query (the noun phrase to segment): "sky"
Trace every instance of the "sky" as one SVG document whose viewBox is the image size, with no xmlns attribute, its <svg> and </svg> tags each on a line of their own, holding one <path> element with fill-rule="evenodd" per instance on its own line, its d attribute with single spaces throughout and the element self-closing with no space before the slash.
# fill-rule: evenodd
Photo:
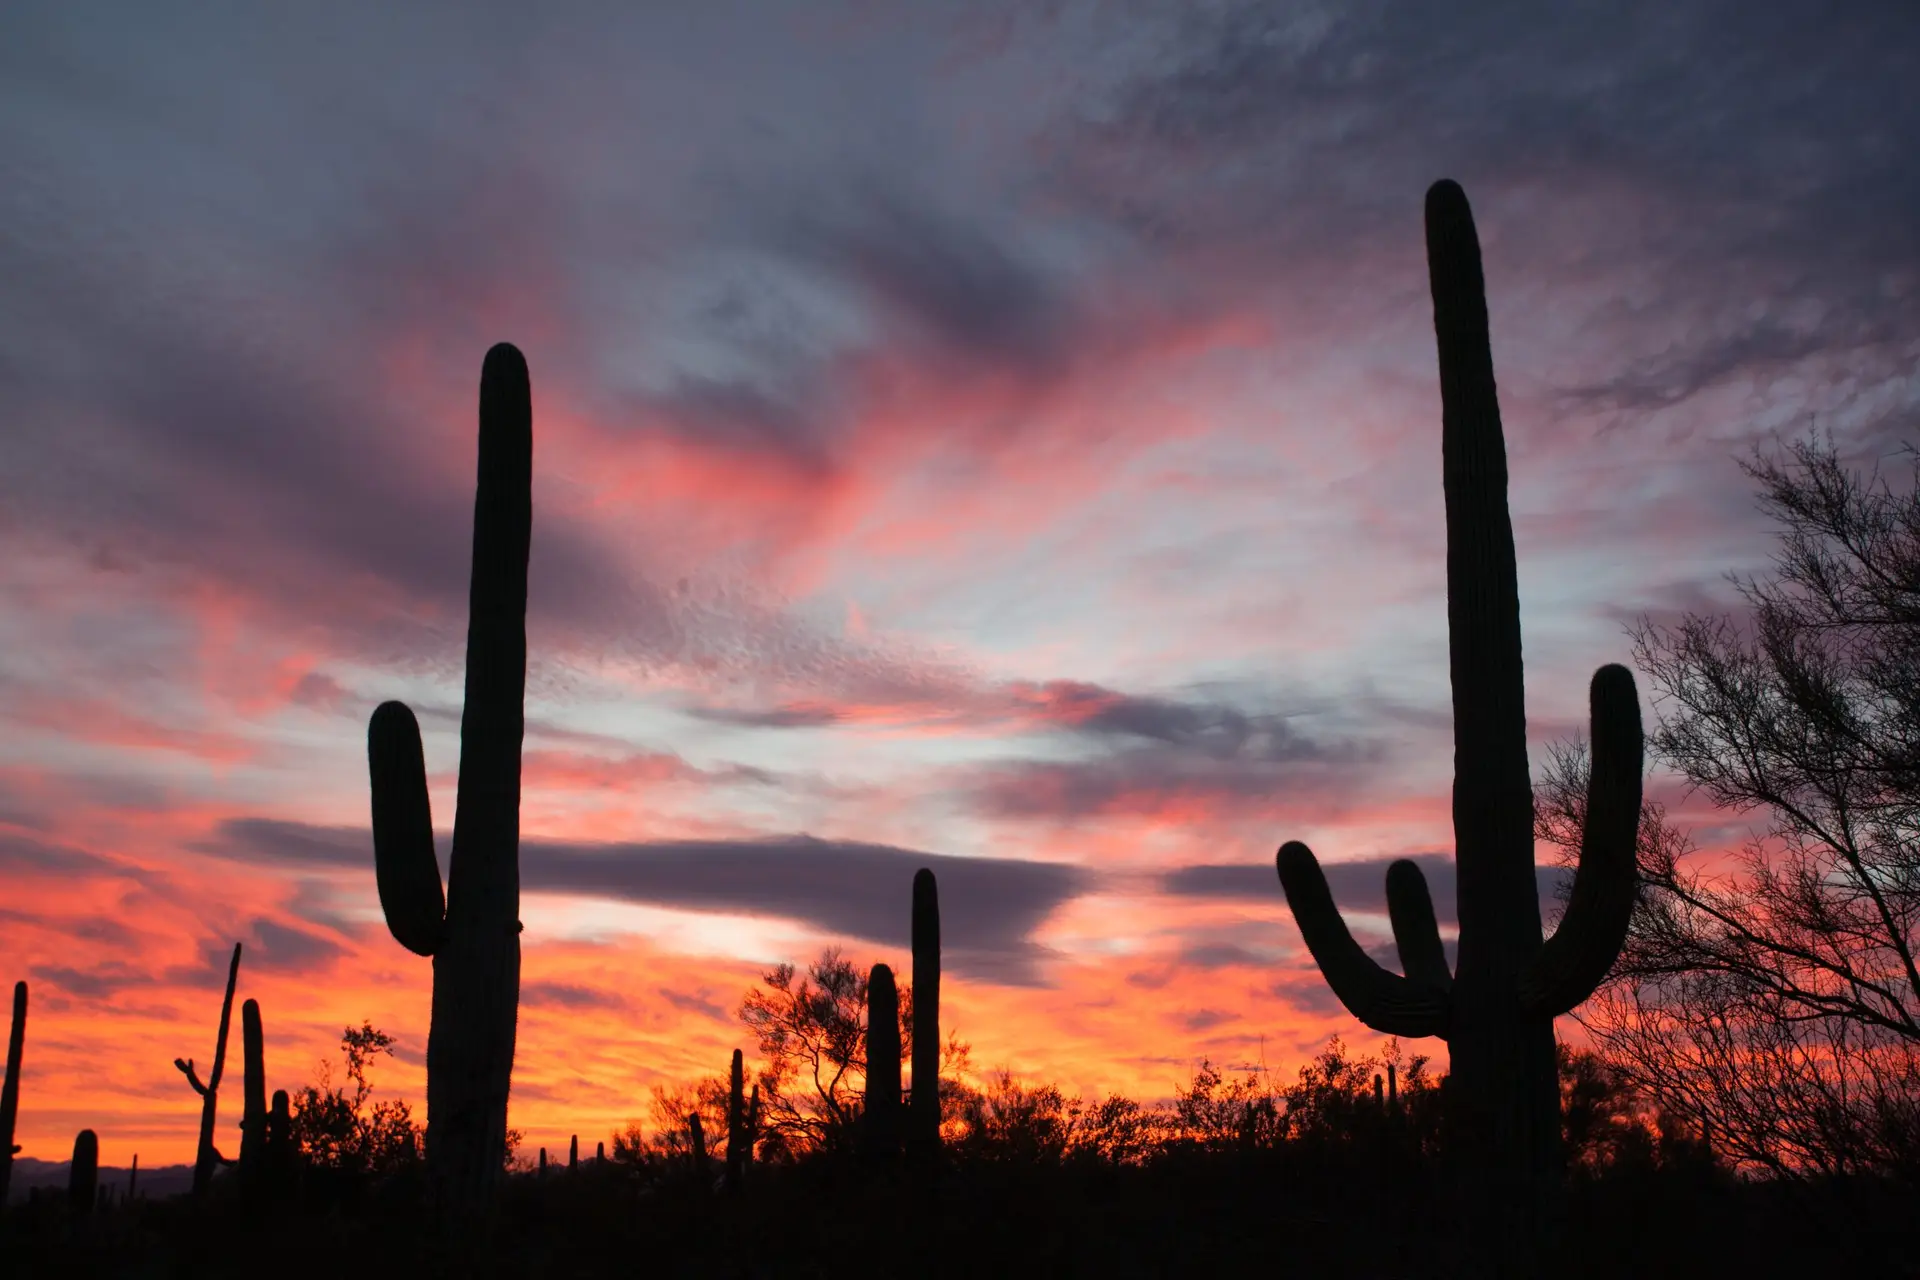
<svg viewBox="0 0 1920 1280">
<path fill-rule="evenodd" d="M 364 732 L 378 702 L 402 698 L 420 715 L 436 821 L 450 823 L 457 766 L 480 362 L 491 343 L 516 342 L 533 373 L 535 466 L 521 864 L 524 965 L 511 1120 L 533 1146 L 595 1141 L 645 1113 L 648 1088 L 718 1073 L 746 1038 L 733 1013 L 763 970 L 831 946 L 905 970 L 912 871 L 935 867 L 945 906 L 944 1022 L 990 1067 L 1086 1092 L 1168 1097 L 1202 1060 L 1291 1072 L 1334 1035 L 1375 1047 L 1313 972 L 1272 870 L 1282 840 L 1311 843 L 1362 940 L 1390 956 L 1381 874 L 1394 857 L 1421 857 L 1450 921 L 1450 740 L 1438 390 L 1421 223 L 1425 187 L 1460 180 L 1481 233 L 1512 483 L 1533 757 L 1581 732 L 1592 669 L 1631 657 L 1629 623 L 1739 610 L 1727 573 L 1765 570 L 1773 535 L 1736 460 L 1817 427 L 1898 480 L 1920 406 L 1920 8 L 1880 2 L 915 3 L 128 4 L 27 1 L 0 20 L 0 977 L 32 985 L 18 1140 L 27 1156 L 62 1159 L 79 1127 L 99 1130 L 105 1165 L 190 1159 L 200 1104 L 171 1061 L 211 1058 L 227 953 L 244 943 L 239 991 L 263 1005 L 271 1088 L 315 1081 L 345 1026 L 371 1021 L 398 1041 L 375 1086 L 423 1105 L 431 965 L 392 941 L 373 890 Z M 1651 787 L 1706 844 L 1744 832 L 1658 772 Z M 220 1143 L 238 1145 L 238 1043 Z"/>
</svg>

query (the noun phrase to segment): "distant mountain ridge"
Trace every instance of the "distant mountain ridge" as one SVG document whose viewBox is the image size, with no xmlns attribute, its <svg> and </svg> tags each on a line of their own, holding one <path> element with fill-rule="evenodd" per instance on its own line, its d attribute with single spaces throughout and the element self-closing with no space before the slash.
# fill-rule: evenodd
<svg viewBox="0 0 1920 1280">
<path fill-rule="evenodd" d="M 15 1156 L 8 1201 L 24 1201 L 33 1188 L 64 1188 L 68 1185 L 70 1161 L 51 1162 L 29 1157 Z M 193 1172 L 192 1165 L 177 1164 L 172 1166 L 140 1167 L 136 1191 L 143 1198 L 162 1198 L 191 1191 Z M 99 1170 L 99 1183 L 102 1188 L 111 1188 L 116 1196 L 124 1195 L 127 1187 L 129 1168 L 102 1165 Z"/>
</svg>

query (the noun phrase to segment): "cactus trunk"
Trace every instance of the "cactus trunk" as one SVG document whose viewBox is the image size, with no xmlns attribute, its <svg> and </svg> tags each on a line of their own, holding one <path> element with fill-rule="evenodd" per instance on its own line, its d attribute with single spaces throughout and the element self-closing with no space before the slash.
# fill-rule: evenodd
<svg viewBox="0 0 1920 1280">
<path fill-rule="evenodd" d="M 746 1134 L 741 1153 L 741 1160 L 743 1168 L 752 1164 L 759 1130 L 760 1108 L 758 1082 L 751 1088 L 746 1115 Z"/>
<path fill-rule="evenodd" d="M 202 1113 L 193 1180 L 193 1194 L 197 1197 L 204 1195 L 218 1166 L 223 1160 L 215 1144 L 218 1091 L 223 1074 L 230 1029 L 232 1007 L 243 944 L 236 943 L 232 954 L 217 1033 L 215 1057 L 207 1079 L 204 1083 L 198 1078 L 192 1059 L 176 1059 L 175 1064 L 202 1099 Z"/>
<path fill-rule="evenodd" d="M 87 1129 L 79 1132 L 75 1139 L 69 1173 L 69 1206 L 75 1214 L 84 1217 L 92 1214 L 98 1193 L 98 1138 L 93 1130 Z"/>
<path fill-rule="evenodd" d="M 13 1159 L 19 1149 L 14 1142 L 18 1109 L 19 1085 L 28 1002 L 28 988 L 25 981 L 18 981 L 14 987 L 11 1024 L 3 1089 L 0 1089 L 0 1211 L 4 1211 L 9 1191 Z"/>
<path fill-rule="evenodd" d="M 273 1092 L 271 1108 L 266 1118 L 263 1157 L 269 1184 L 278 1195 L 286 1192 L 294 1176 L 296 1155 L 293 1138 L 289 1094 L 285 1089 Z"/>
<path fill-rule="evenodd" d="M 264 1067 L 264 1036 L 260 1009 L 257 1000 L 249 999 L 243 1003 L 243 1114 L 239 1164 L 240 1176 L 249 1187 L 257 1187 L 262 1173 L 267 1134 L 267 1098 Z"/>
<path fill-rule="evenodd" d="M 389 702 L 377 709 L 369 726 L 369 761 L 377 882 L 389 928 L 404 947 L 433 957 L 434 978 L 428 1064 L 427 1169 L 445 1207 L 457 1214 L 489 1205 L 505 1160 L 508 1104 L 516 1036 L 520 968 L 518 842 L 526 657 L 525 623 L 531 520 L 531 410 L 529 377 L 522 354 L 504 342 L 488 351 L 481 376 L 479 440 L 464 708 L 452 852 L 444 896 L 434 855 L 429 801 L 417 721 L 404 704 Z"/>
<path fill-rule="evenodd" d="M 746 1126 L 746 1105 L 744 1093 L 744 1058 L 741 1050 L 735 1048 L 730 1060 L 727 1122 L 726 1165 L 724 1173 L 727 1190 L 738 1191 L 746 1160 L 745 1150 L 751 1145 Z"/>
<path fill-rule="evenodd" d="M 865 1147 L 870 1157 L 883 1163 L 897 1156 L 900 1148 L 899 1119 L 901 1092 L 901 1050 L 897 988 L 890 966 L 875 963 L 869 974 L 865 1052 L 866 1064 L 864 1126 Z"/>
<path fill-rule="evenodd" d="M 1603 666 L 1590 683 L 1593 765 L 1582 850 L 1567 911 L 1555 935 L 1543 943 L 1533 853 L 1533 803 L 1527 756 L 1515 550 L 1508 508 L 1505 452 L 1492 365 L 1480 251 L 1470 209 L 1458 185 L 1443 180 L 1426 195 L 1427 240 L 1442 395 L 1450 656 L 1455 733 L 1454 819 L 1459 933 L 1457 970 L 1448 974 L 1427 888 L 1416 863 L 1399 861 L 1387 873 L 1388 909 L 1404 976 L 1385 971 L 1358 946 L 1340 918 L 1312 852 L 1295 841 L 1282 847 L 1277 860 L 1282 885 L 1307 944 L 1336 995 L 1368 1026 L 1394 1036 L 1439 1035 L 1449 1041 L 1448 1132 L 1479 1272 L 1529 1275 L 1536 1264 L 1563 1170 L 1553 1019 L 1590 995 L 1620 951 L 1635 892 L 1634 837 L 1639 816 L 1643 741 L 1634 679 L 1622 666 Z"/>
<path fill-rule="evenodd" d="M 135 1198 L 137 1187 L 138 1163 L 138 1155 L 136 1152 L 131 1159 L 126 1194 L 126 1198 L 129 1203 Z"/>
<path fill-rule="evenodd" d="M 916 872 L 913 882 L 911 929 L 912 971 L 912 1085 L 907 1140 L 908 1153 L 921 1162 L 937 1159 L 940 1148 L 939 1074 L 941 1051 L 939 1013 L 940 987 L 940 926 L 937 885 L 933 871 L 923 868 Z"/>
</svg>

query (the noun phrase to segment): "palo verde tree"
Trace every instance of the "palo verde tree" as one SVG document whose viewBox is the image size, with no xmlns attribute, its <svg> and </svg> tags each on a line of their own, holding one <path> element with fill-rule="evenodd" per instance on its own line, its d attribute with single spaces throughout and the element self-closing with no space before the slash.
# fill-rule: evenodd
<svg viewBox="0 0 1920 1280">
<path fill-rule="evenodd" d="M 1527 753 L 1515 550 L 1508 508 L 1505 450 L 1492 364 L 1480 249 L 1467 199 L 1458 184 L 1441 180 L 1426 193 L 1426 233 L 1440 370 L 1451 678 L 1455 748 L 1454 818 L 1460 937 L 1457 970 L 1448 971 L 1425 878 L 1412 860 L 1396 861 L 1386 874 L 1389 912 L 1404 975 L 1381 968 L 1352 937 L 1307 846 L 1289 841 L 1277 853 L 1278 874 L 1304 939 L 1332 990 L 1356 1017 L 1375 1030 L 1402 1037 L 1440 1036 L 1449 1043 L 1455 1150 L 1470 1228 L 1485 1271 L 1528 1272 L 1563 1168 L 1553 1019 L 1589 997 L 1618 954 L 1634 899 L 1634 834 L 1641 803 L 1642 733 L 1633 677 L 1620 665 L 1601 666 L 1590 685 L 1594 760 L 1579 864 L 1568 908 L 1557 932 L 1543 943 L 1534 864 L 1534 811 Z"/>
<path fill-rule="evenodd" d="M 1920 483 L 1897 493 L 1878 472 L 1848 469 L 1831 437 L 1813 436 L 1741 463 L 1781 533 L 1770 573 L 1733 579 L 1747 606 L 1745 619 L 1687 614 L 1676 626 L 1633 626 L 1636 661 L 1653 682 L 1660 719 L 1651 740 L 1654 756 L 1717 806 L 1751 823 L 1749 840 L 1732 850 L 1698 848 L 1657 803 L 1644 805 L 1637 839 L 1642 891 L 1616 977 L 1579 1016 L 1616 1071 L 1709 1135 L 1723 1158 L 1776 1175 L 1882 1173 L 1920 1179 L 1920 672 Z M 1565 849 L 1583 820 L 1590 751 L 1580 741 L 1557 747 L 1538 796 L 1539 837 Z"/>
<path fill-rule="evenodd" d="M 853 1141 L 867 1079 L 866 1030 L 869 978 L 835 948 L 828 948 L 801 975 L 792 964 L 782 964 L 764 974 L 761 986 L 748 992 L 737 1013 L 754 1038 L 765 1065 L 758 1075 L 762 1110 L 759 1129 L 768 1154 L 795 1156 L 818 1150 L 840 1149 Z M 912 992 L 900 990 L 895 1014 L 900 1030 L 894 1050 L 904 1058 L 911 1050 Z"/>
</svg>

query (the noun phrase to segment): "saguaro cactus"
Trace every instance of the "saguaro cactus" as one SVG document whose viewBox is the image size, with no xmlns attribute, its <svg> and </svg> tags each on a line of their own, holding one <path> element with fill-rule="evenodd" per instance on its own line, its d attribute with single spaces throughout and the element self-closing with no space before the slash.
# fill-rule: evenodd
<svg viewBox="0 0 1920 1280">
<path fill-rule="evenodd" d="M 1425 879 L 1413 861 L 1395 861 L 1386 874 L 1388 909 L 1404 976 L 1384 970 L 1356 943 L 1339 915 L 1312 852 L 1292 841 L 1277 853 L 1278 875 L 1304 939 L 1333 991 L 1361 1022 L 1388 1035 L 1444 1037 L 1449 1042 L 1452 1137 L 1487 1236 L 1529 1249 L 1561 1163 L 1553 1019 L 1587 998 L 1618 956 L 1636 893 L 1634 842 L 1641 800 L 1642 728 L 1633 677 L 1622 665 L 1601 666 L 1590 683 L 1593 764 L 1582 849 L 1569 907 L 1555 935 L 1543 943 L 1533 853 L 1533 804 L 1527 757 L 1515 552 L 1507 504 L 1505 452 L 1493 374 L 1480 252 L 1470 208 L 1459 185 L 1442 180 L 1426 194 L 1426 231 L 1442 391 L 1450 659 L 1455 732 L 1454 814 L 1459 932 L 1457 973 L 1448 972 Z"/>
<path fill-rule="evenodd" d="M 94 1209 L 98 1192 L 98 1140 L 95 1131 L 86 1128 L 77 1134 L 73 1148 L 69 1173 L 69 1204 L 74 1214 L 87 1217 Z"/>
<path fill-rule="evenodd" d="M 885 1161 L 897 1156 L 900 1148 L 899 1121 L 901 1093 L 899 1009 L 896 985 L 891 968 L 882 962 L 871 967 L 868 988 L 865 1049 L 866 1063 L 864 1111 L 865 1145 L 870 1157 Z"/>
<path fill-rule="evenodd" d="M 415 716 L 401 702 L 385 702 L 371 716 L 368 745 L 377 884 L 389 929 L 402 945 L 435 961 L 429 1050 L 426 1158 L 430 1176 L 449 1205 L 480 1206 L 492 1195 L 504 1163 L 520 972 L 518 845 L 526 654 L 525 622 L 531 517 L 531 407 L 528 371 L 519 350 L 504 342 L 488 351 L 481 375 L 478 465 L 461 751 L 451 859 L 444 897 L 435 856 L 422 746 Z"/>
<path fill-rule="evenodd" d="M 579 1157 L 579 1145 L 577 1135 L 570 1135 L 568 1169 L 570 1174 L 578 1173 Z"/>
<path fill-rule="evenodd" d="M 24 980 L 15 983 L 4 1085 L 0 1090 L 0 1210 L 4 1210 L 9 1191 L 13 1157 L 21 1149 L 14 1143 L 18 1106 L 20 1069 L 23 1054 L 28 1000 L 28 987 Z"/>
<path fill-rule="evenodd" d="M 247 999 L 243 1005 L 243 1112 L 239 1167 L 241 1178 L 251 1186 L 257 1186 L 263 1173 L 267 1133 L 267 1098 L 264 1067 L 264 1037 L 260 1007 L 255 999 Z"/>
<path fill-rule="evenodd" d="M 741 1050 L 735 1048 L 730 1059 L 725 1176 L 727 1190 L 738 1190 L 752 1140 L 747 1128 L 746 1102 L 744 1092 L 744 1058 Z"/>
<path fill-rule="evenodd" d="M 707 1166 L 706 1142 L 701 1118 L 697 1112 L 688 1115 L 689 1166 L 696 1175 L 704 1174 Z"/>
<path fill-rule="evenodd" d="M 273 1092 L 271 1108 L 266 1118 L 263 1156 L 271 1184 L 277 1190 L 283 1190 L 293 1175 L 295 1158 L 289 1095 L 286 1090 L 277 1090 Z"/>
<path fill-rule="evenodd" d="M 741 1161 L 743 1168 L 753 1163 L 756 1143 L 759 1135 L 760 1115 L 759 1086 L 757 1082 L 751 1088 L 746 1112 L 745 1135 L 741 1153 Z"/>
<path fill-rule="evenodd" d="M 215 1058 L 206 1082 L 199 1079 L 192 1059 L 175 1059 L 174 1064 L 202 1099 L 202 1114 L 193 1181 L 193 1194 L 197 1197 L 205 1194 L 216 1168 L 224 1160 L 214 1143 L 218 1092 L 223 1073 L 230 1028 L 231 1014 L 243 944 L 235 943 L 218 1026 Z"/>
<path fill-rule="evenodd" d="M 921 1161 L 936 1158 L 940 1148 L 939 1076 L 941 1052 L 939 1020 L 940 976 L 940 925 L 936 877 L 930 869 L 923 868 L 914 873 L 911 926 L 912 974 L 912 1085 L 907 1140 L 909 1154 Z"/>
</svg>

